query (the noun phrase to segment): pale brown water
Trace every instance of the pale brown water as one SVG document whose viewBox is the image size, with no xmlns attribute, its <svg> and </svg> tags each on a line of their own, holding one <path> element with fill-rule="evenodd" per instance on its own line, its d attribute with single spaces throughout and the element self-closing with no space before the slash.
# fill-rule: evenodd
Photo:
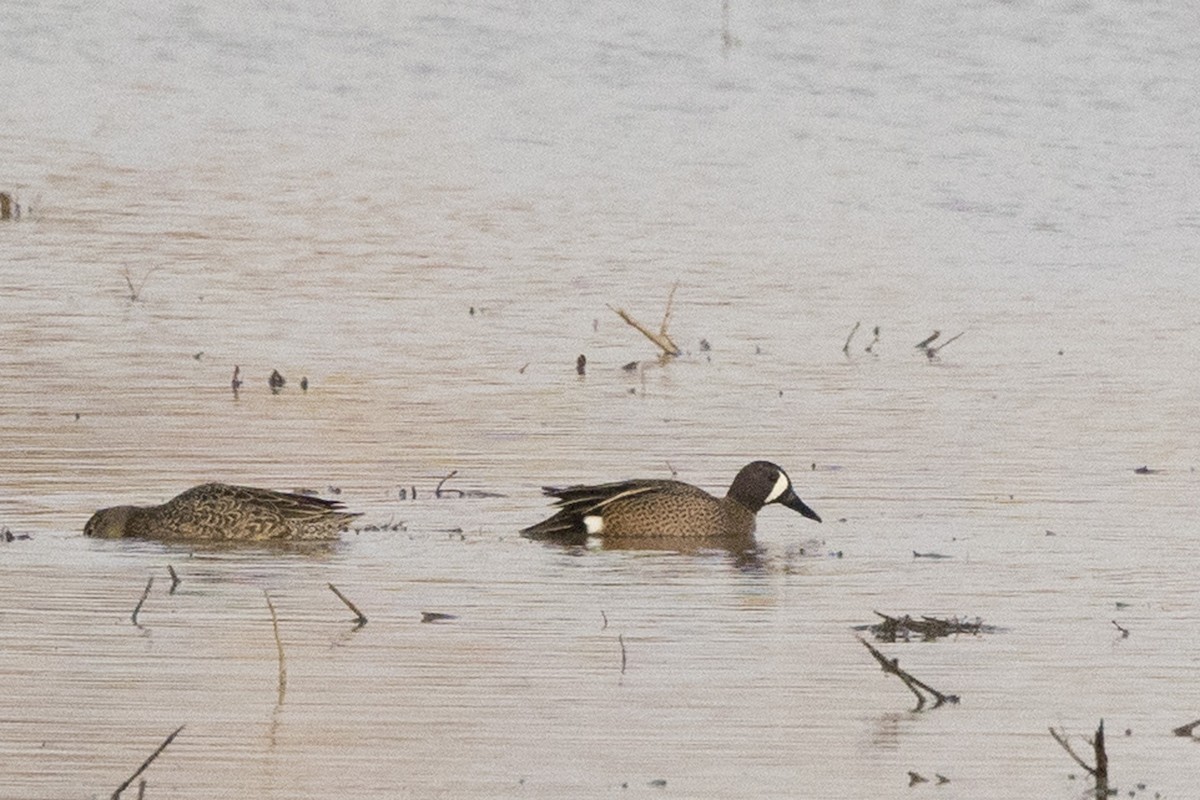
<svg viewBox="0 0 1200 800">
<path fill-rule="evenodd" d="M 611 797 L 1079 797 L 1087 784 L 1045 731 L 1052 724 L 1082 735 L 1105 718 L 1115 783 L 1138 796 L 1193 797 L 1198 746 L 1169 732 L 1200 715 L 1195 500 L 1200 479 L 1196 155 L 1194 12 L 1187 6 L 983 5 L 825 9 L 732 4 L 729 29 L 741 44 L 722 49 L 720 7 L 479 9 L 472 6 L 247 12 L 215 5 L 93 11 L 45 5 L 0 35 L 9 76 L 0 107 L 1 183 L 34 212 L 0 229 L 0 525 L 31 537 L 0 544 L 0 797 L 107 797 L 179 724 L 187 727 L 146 774 L 149 797 Z M 516 532 L 548 513 L 540 485 L 671 474 L 719 493 L 742 463 L 775 459 L 827 522 L 820 527 L 776 506 L 761 513 L 757 562 L 718 553 L 567 551 L 525 541 Z M 87 515 L 102 505 L 155 502 L 212 479 L 278 488 L 331 488 L 375 530 L 347 534 L 331 552 L 206 551 L 81 537 Z M 882 649 L 962 704 L 921 713 L 854 638 L 875 611 L 981 616 L 1001 633 Z M 606 306 L 624 307 L 654 326 L 677 280 L 671 332 L 688 353 L 668 365 Z M 967 333 L 931 362 L 912 347 L 933 330 Z M 288 679 L 283 693 L 264 589 L 278 608 Z M 371 621 L 358 631 L 327 582 L 354 599 Z M 433 498 L 433 486 L 454 469 L 446 487 L 498 496 Z M 129 616 L 151 574 L 157 578 L 135 628 Z M 907 788 L 909 769 L 952 782 Z M 277 397 L 265 385 L 273 368 L 290 380 Z M 864 323 L 847 358 L 841 348 L 855 320 Z M 246 382 L 237 400 L 228 388 L 234 364 Z M 422 625 L 426 610 L 457 618 Z M 184 580 L 171 595 L 167 564 Z M 883 341 L 864 354 L 874 324 Z"/>
</svg>

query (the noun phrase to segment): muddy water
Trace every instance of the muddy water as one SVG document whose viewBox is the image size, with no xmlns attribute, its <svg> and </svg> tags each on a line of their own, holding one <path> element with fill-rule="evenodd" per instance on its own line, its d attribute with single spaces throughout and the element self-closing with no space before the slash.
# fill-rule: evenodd
<svg viewBox="0 0 1200 800">
<path fill-rule="evenodd" d="M 1195 548 L 1200 374 L 1197 352 L 1196 82 L 1188 6 L 986 5 L 829 9 L 743 4 L 632 10 L 602 3 L 565 10 L 455 6 L 256 9 L 211 4 L 93 10 L 46 5 L 0 31 L 2 181 L 27 211 L 0 231 L 0 523 L 19 537 L 0 548 L 0 797 L 106 797 L 180 724 L 186 728 L 146 774 L 148 796 L 209 797 L 239 788 L 256 797 L 590 797 L 629 793 L 697 797 L 1078 797 L 1086 783 L 1045 732 L 1050 724 L 1080 735 L 1106 719 L 1114 782 L 1139 796 L 1194 794 L 1196 745 L 1169 732 L 1200 715 Z M 546 513 L 540 484 L 670 475 L 719 491 L 752 458 L 781 462 L 825 525 L 773 507 L 760 515 L 759 554 L 563 550 L 524 541 L 516 531 Z M 154 502 L 211 479 L 338 494 L 369 526 L 324 552 L 211 551 L 81 538 L 85 518 L 103 504 Z M 919 677 L 963 701 L 917 714 L 903 685 L 879 671 L 852 631 L 878 611 L 978 616 L 1003 630 L 986 636 L 880 646 Z M 687 353 L 668 365 L 606 306 L 624 307 L 653 326 L 677 281 L 670 331 Z M 961 337 L 931 360 L 912 347 L 935 329 Z M 287 671 L 283 685 L 264 591 L 276 606 Z M 326 583 L 338 585 L 370 618 L 360 630 Z M 951 783 L 907 788 L 909 769 Z M 150 576 L 156 579 L 134 625 L 129 616 Z M 279 396 L 266 388 L 273 368 L 289 379 Z M 235 364 L 245 382 L 236 399 L 228 386 Z"/>
</svg>

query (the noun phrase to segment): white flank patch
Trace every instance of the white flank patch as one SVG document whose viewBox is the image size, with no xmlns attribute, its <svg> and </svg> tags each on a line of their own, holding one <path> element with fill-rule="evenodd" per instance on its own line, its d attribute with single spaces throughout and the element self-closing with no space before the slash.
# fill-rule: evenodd
<svg viewBox="0 0 1200 800">
<path fill-rule="evenodd" d="M 602 517 L 598 515 L 587 515 L 583 519 L 587 535 L 596 535 L 602 533 L 604 526 Z"/>
<path fill-rule="evenodd" d="M 779 498 L 790 486 L 790 482 L 786 474 L 781 472 L 774 486 L 764 502 L 765 505 L 773 502 Z"/>
</svg>

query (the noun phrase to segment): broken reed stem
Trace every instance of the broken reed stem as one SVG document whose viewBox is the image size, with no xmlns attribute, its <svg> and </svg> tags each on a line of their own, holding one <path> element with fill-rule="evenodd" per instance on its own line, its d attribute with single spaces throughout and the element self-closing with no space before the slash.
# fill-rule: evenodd
<svg viewBox="0 0 1200 800">
<path fill-rule="evenodd" d="M 145 792 L 147 784 L 147 780 L 143 778 L 139 782 L 137 800 L 144 800 Z"/>
<path fill-rule="evenodd" d="M 154 579 L 152 575 L 148 580 L 141 596 L 132 613 L 131 618 L 133 624 L 140 627 L 138 623 L 138 615 L 151 590 Z"/>
<path fill-rule="evenodd" d="M 861 320 L 856 322 L 846 339 L 843 349 L 843 353 L 848 356 L 849 354 L 849 347 L 852 339 L 858 330 L 861 324 Z"/>
<path fill-rule="evenodd" d="M 623 638 L 623 634 L 619 634 L 618 639 L 621 655 L 621 666 L 620 671 L 623 676 L 625 674 L 627 663 L 627 654 Z"/>
<path fill-rule="evenodd" d="M 614 308 L 610 304 L 608 307 L 628 324 L 636 329 L 657 346 L 668 356 L 679 356 L 682 352 L 666 332 L 666 326 L 669 321 L 671 300 L 674 294 L 674 288 L 668 301 L 667 313 L 664 317 L 662 330 L 657 333 L 649 329 L 635 319 L 623 309 Z"/>
<path fill-rule="evenodd" d="M 858 636 L 859 641 L 864 645 L 881 666 L 884 672 L 896 675 L 914 694 L 917 698 L 916 710 L 921 710 L 927 701 L 922 691 L 927 693 L 934 698 L 934 709 L 946 703 L 956 703 L 960 700 L 957 695 L 946 695 L 937 690 L 898 667 L 898 659 L 889 659 L 864 639 Z"/>
<path fill-rule="evenodd" d="M 185 726 L 181 725 L 164 740 L 158 747 L 127 780 L 118 787 L 111 796 L 111 800 L 118 800 L 122 792 L 130 786 L 171 743 L 184 728 Z"/>
<path fill-rule="evenodd" d="M 167 569 L 172 580 L 172 584 L 168 593 L 173 595 L 177 588 L 180 584 L 181 580 L 172 565 L 168 564 Z"/>
<path fill-rule="evenodd" d="M 603 623 L 602 626 L 602 630 L 605 630 L 608 626 L 608 619 L 603 609 L 599 612 L 601 613 Z"/>
<path fill-rule="evenodd" d="M 366 616 L 359 610 L 357 606 L 344 595 L 336 586 L 331 583 L 327 583 L 328 588 L 355 614 L 357 619 L 356 629 L 364 626 L 368 621 Z"/>
<path fill-rule="evenodd" d="M 279 702 L 282 702 L 286 687 L 287 676 L 284 649 L 281 639 L 276 611 L 266 589 L 264 589 L 263 594 L 270 613 L 278 656 L 278 688 Z"/>
</svg>

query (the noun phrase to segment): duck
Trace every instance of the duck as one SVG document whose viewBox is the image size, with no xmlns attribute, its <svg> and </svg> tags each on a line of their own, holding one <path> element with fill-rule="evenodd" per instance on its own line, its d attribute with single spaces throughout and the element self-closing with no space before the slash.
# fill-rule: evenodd
<svg viewBox="0 0 1200 800">
<path fill-rule="evenodd" d="M 163 504 L 150 506 L 116 506 L 95 511 L 84 527 L 84 536 L 99 538 L 137 538 L 167 540 L 217 541 L 280 541 L 325 540 L 334 538 L 361 514 L 345 511 L 342 503 L 306 495 L 221 483 L 206 483 L 187 490 Z"/>
<path fill-rule="evenodd" d="M 586 542 L 589 537 L 598 537 L 602 540 L 649 538 L 689 539 L 693 538 L 728 539 L 752 537 L 756 527 L 756 515 L 765 505 L 780 504 L 820 523 L 822 518 L 797 495 L 785 470 L 771 461 L 750 462 L 738 472 L 724 497 L 717 498 L 700 488 L 680 481 L 660 479 L 636 479 L 596 485 L 574 485 L 563 488 L 543 487 L 543 494 L 554 498 L 559 509 L 554 515 L 521 531 L 522 535 L 534 539 Z"/>
</svg>

